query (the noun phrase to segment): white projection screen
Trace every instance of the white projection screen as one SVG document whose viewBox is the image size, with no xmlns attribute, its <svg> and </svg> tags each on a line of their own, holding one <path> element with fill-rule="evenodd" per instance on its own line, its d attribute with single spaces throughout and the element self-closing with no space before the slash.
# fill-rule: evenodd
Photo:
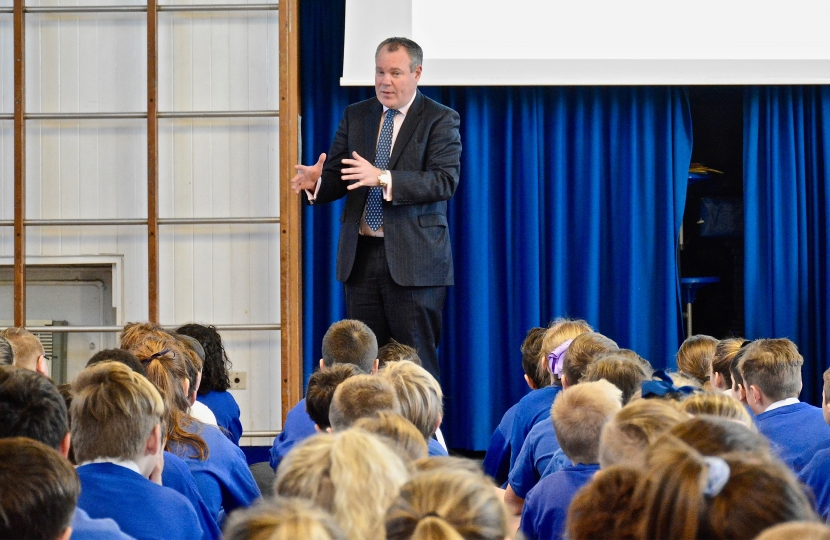
<svg viewBox="0 0 830 540">
<path fill-rule="evenodd" d="M 343 75 L 340 83 L 345 86 L 373 85 L 374 49 L 381 40 L 393 35 L 413 38 L 425 51 L 424 70 L 420 85 L 529 85 L 830 84 L 830 0 L 697 0 L 693 2 L 662 0 L 347 0 Z"/>
</svg>

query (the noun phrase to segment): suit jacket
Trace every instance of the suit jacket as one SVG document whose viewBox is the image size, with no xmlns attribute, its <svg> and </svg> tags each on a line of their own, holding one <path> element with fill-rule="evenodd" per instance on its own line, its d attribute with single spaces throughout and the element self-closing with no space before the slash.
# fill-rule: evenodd
<svg viewBox="0 0 830 540">
<path fill-rule="evenodd" d="M 404 286 L 453 286 L 453 265 L 447 218 L 447 201 L 454 195 L 459 179 L 461 146 L 459 129 L 460 121 L 458 113 L 418 93 L 405 118 L 395 141 L 387 168 L 392 172 L 392 201 L 383 201 L 383 226 L 387 262 L 393 281 Z M 337 279 L 344 282 L 348 279 L 353 268 L 361 220 L 369 190 L 368 186 L 347 191 L 348 182 L 341 180 L 342 159 L 352 157 L 353 151 L 373 163 L 383 107 L 376 97 L 348 106 L 341 120 L 330 150 L 315 203 L 326 203 L 347 196 L 346 206 L 340 218 L 341 226 L 337 259 Z"/>
</svg>

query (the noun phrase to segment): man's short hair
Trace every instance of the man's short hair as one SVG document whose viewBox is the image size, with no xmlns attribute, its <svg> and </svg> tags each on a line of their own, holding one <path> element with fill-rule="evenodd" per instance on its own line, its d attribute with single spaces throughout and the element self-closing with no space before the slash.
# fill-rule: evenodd
<svg viewBox="0 0 830 540">
<path fill-rule="evenodd" d="M 391 53 L 402 47 L 406 50 L 410 59 L 410 71 L 414 72 L 417 68 L 423 64 L 423 50 L 419 45 L 410 39 L 402 37 L 390 37 L 381 42 L 377 47 L 375 57 L 385 48 Z"/>
<path fill-rule="evenodd" d="M 324 336 L 322 344 L 322 354 L 324 365 L 329 368 L 336 363 L 349 363 L 357 366 L 366 373 L 370 373 L 378 354 L 378 346 L 376 337 L 373 331 L 363 322 L 351 319 L 344 319 L 331 325 Z"/>
<path fill-rule="evenodd" d="M 310 417 L 321 430 L 330 427 L 329 414 L 332 399 L 336 389 L 340 384 L 349 378 L 364 373 L 356 366 L 352 364 L 337 364 L 329 368 L 311 374 L 306 392 L 306 409 Z"/>
<path fill-rule="evenodd" d="M 77 461 L 81 463 L 103 457 L 129 460 L 133 460 L 142 455 L 145 443 L 156 425 L 162 425 L 161 433 L 165 432 L 162 420 L 165 412 L 165 405 L 159 392 L 149 380 L 120 363 L 108 362 L 83 369 L 73 384 L 73 399 L 71 407 L 72 422 L 71 427 L 72 443 Z"/>
<path fill-rule="evenodd" d="M 586 369 L 595 356 L 601 353 L 619 350 L 617 344 L 609 338 L 597 332 L 586 332 L 575 337 L 565 353 L 562 372 L 567 378 L 569 385 L 574 385 L 580 382 Z"/>
<path fill-rule="evenodd" d="M 401 414 L 401 407 L 394 386 L 387 380 L 380 377 L 368 375 L 356 375 L 341 383 L 334 392 L 329 412 L 329 421 L 332 428 L 338 431 L 349 428 L 355 421 L 361 418 L 373 415 L 376 411 L 389 410 Z"/>
<path fill-rule="evenodd" d="M 627 404 L 631 398 L 641 387 L 642 382 L 650 379 L 650 373 L 646 373 L 644 364 L 635 360 L 628 354 L 616 351 L 597 354 L 586 369 L 583 377 L 584 381 L 608 380 L 622 391 L 622 397 L 623 405 Z"/>
<path fill-rule="evenodd" d="M 52 381 L 39 373 L 27 369 L 11 366 L 0 366 L 0 438 L 15 437 L 27 437 L 38 441 L 57 450 L 69 430 L 69 421 L 64 399 Z"/>
<path fill-rule="evenodd" d="M 44 354 L 44 350 L 43 346 L 37 337 L 23 327 L 11 327 L 0 332 L 0 336 L 6 339 L 12 346 L 14 357 L 14 365 L 35 371 L 39 357 Z"/>
<path fill-rule="evenodd" d="M 525 373 L 531 380 L 537 389 L 551 385 L 551 374 L 546 362 L 540 362 L 540 355 L 543 341 L 547 328 L 535 327 L 529 330 L 521 346 L 522 363 L 522 367 Z"/>
<path fill-rule="evenodd" d="M 551 408 L 551 417 L 558 441 L 565 455 L 575 463 L 591 464 L 598 463 L 600 439 L 603 427 L 622 408 L 621 401 L 622 392 L 610 382 L 601 380 L 592 382 L 586 382 L 566 389 L 557 396 Z"/>
<path fill-rule="evenodd" d="M 753 385 L 760 389 L 766 397 L 774 402 L 789 398 L 798 397 L 801 389 L 801 371 L 803 364 L 803 359 L 794 343 L 785 337 L 777 339 L 760 339 L 752 342 L 742 351 L 739 369 L 747 389 Z"/>
<path fill-rule="evenodd" d="M 435 432 L 443 414 L 443 394 L 439 383 L 426 369 L 411 362 L 401 361 L 388 363 L 383 370 L 379 372 L 379 376 L 387 380 L 393 385 L 402 411 L 402 415 L 416 426 L 426 439 L 430 439 Z"/>
<path fill-rule="evenodd" d="M 11 345 L 8 340 L 3 337 L 0 337 L 0 365 L 13 365 L 14 356 L 13 349 Z"/>
<path fill-rule="evenodd" d="M 412 362 L 418 365 L 422 365 L 421 360 L 416 350 L 411 346 L 400 343 L 391 338 L 389 342 L 378 349 L 378 360 L 379 368 L 382 368 L 386 363 L 394 361 L 402 361 L 404 360 Z"/>
<path fill-rule="evenodd" d="M 54 449 L 40 442 L 22 437 L 14 437 L 0 440 L 0 495 L 0 538 L 5 539 L 31 540 L 56 539 L 70 526 L 80 492 L 80 482 L 74 467 Z"/>
<path fill-rule="evenodd" d="M 123 349 L 108 349 L 100 351 L 91 357 L 87 363 L 87 367 L 110 361 L 121 363 L 127 366 L 134 371 L 142 375 L 146 376 L 146 370 L 137 357 L 132 353 Z"/>
</svg>

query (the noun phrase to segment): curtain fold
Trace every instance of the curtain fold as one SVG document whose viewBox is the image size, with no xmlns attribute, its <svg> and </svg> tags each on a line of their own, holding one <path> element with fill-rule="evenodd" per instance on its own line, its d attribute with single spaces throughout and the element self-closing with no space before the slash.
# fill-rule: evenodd
<svg viewBox="0 0 830 540">
<path fill-rule="evenodd" d="M 830 173 L 830 87 L 824 86 L 746 87 L 744 98 L 745 285 L 746 338 L 787 337 L 795 342 L 805 359 L 801 399 L 819 405 L 822 391 L 822 374 L 828 364 L 828 337 L 830 319 L 828 311 L 829 252 L 827 247 Z"/>
<path fill-rule="evenodd" d="M 422 92 L 460 112 L 463 150 L 460 185 L 448 208 L 457 284 L 448 291 L 440 353 L 445 401 L 444 433 L 451 448 L 484 449 L 503 412 L 526 393 L 519 347 L 528 329 L 563 315 L 582 318 L 623 347 L 632 348 L 660 368 L 671 363 L 683 337 L 676 253 L 692 145 L 690 112 L 684 92 L 679 88 L 423 87 Z M 307 0 L 301 3 L 302 161 L 310 164 L 328 147 L 346 104 L 373 95 L 373 89 L 341 89 L 344 1 Z M 320 358 L 320 341 L 329 324 L 345 316 L 341 284 L 333 278 L 341 203 L 304 210 L 304 362 L 307 377 Z"/>
</svg>

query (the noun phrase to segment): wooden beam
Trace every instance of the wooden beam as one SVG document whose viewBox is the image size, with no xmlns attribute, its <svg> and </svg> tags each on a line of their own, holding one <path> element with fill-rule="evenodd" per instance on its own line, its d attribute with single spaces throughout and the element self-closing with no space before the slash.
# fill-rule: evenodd
<svg viewBox="0 0 830 540">
<path fill-rule="evenodd" d="M 14 108 L 13 130 L 14 144 L 14 292 L 14 326 L 26 326 L 26 232 L 25 228 L 26 194 L 26 135 L 25 112 L 25 18 L 24 14 L 25 0 L 14 0 L 13 6 Z"/>
<path fill-rule="evenodd" d="M 302 231 L 300 198 L 291 190 L 290 180 L 295 174 L 294 165 L 299 162 L 299 0 L 281 0 L 279 11 L 279 86 L 279 93 L 280 213 L 281 325 L 282 420 L 284 424 L 287 412 L 302 398 L 303 375 L 302 364 Z"/>
<path fill-rule="evenodd" d="M 148 248 L 148 291 L 149 321 L 155 323 L 159 322 L 159 250 L 158 227 L 158 90 L 157 86 L 158 72 L 157 66 L 158 52 L 158 33 L 157 28 L 158 0 L 148 0 L 147 13 L 147 143 L 148 169 L 147 190 Z"/>
</svg>

